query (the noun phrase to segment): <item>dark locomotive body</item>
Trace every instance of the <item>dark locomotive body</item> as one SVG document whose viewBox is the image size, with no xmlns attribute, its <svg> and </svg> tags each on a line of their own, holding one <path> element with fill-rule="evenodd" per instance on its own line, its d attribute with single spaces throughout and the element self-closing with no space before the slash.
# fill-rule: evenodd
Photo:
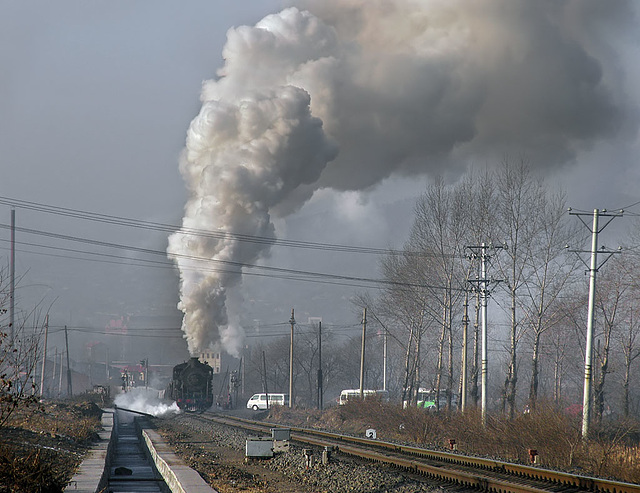
<svg viewBox="0 0 640 493">
<path fill-rule="evenodd" d="M 200 411 L 208 409 L 213 403 L 213 393 L 212 388 L 213 370 L 208 364 L 199 362 L 198 358 L 192 357 L 189 361 L 176 365 L 173 369 L 172 379 L 167 389 L 165 396 L 175 400 L 179 408 L 188 411 Z"/>
</svg>

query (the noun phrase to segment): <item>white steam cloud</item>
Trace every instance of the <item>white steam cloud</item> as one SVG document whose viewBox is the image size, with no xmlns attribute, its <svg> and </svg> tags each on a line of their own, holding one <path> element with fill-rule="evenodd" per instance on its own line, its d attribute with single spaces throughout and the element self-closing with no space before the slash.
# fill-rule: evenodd
<svg viewBox="0 0 640 493">
<path fill-rule="evenodd" d="M 178 414 L 182 412 L 178 407 L 176 402 L 169 404 L 159 399 L 157 390 L 149 389 L 135 388 L 126 393 L 118 394 L 114 400 L 115 405 L 121 408 L 137 411 L 153 415 L 153 416 L 160 417 L 172 414 Z"/>
<path fill-rule="evenodd" d="M 638 128 L 637 111 L 629 105 L 612 46 L 633 13 L 627 2 L 604 3 L 598 0 L 485 0 L 477 2 L 462 0 L 309 0 L 263 19 L 258 24 L 230 29 L 223 53 L 225 61 L 217 79 L 204 82 L 201 111 L 191 124 L 180 168 L 190 195 L 181 230 L 170 237 L 168 251 L 180 269 L 184 335 L 192 355 L 207 347 L 220 346 L 235 355 L 242 343 L 242 329 L 227 312 L 228 290 L 240 284 L 243 265 L 252 264 L 266 254 L 275 235 L 271 215 L 286 215 L 302 205 L 318 188 L 329 187 L 344 190 L 366 190 L 393 174 L 424 174 L 456 169 L 463 171 L 466 161 L 514 152 L 525 154 L 533 161 L 550 168 L 573 160 L 579 150 L 588 148 L 599 140 L 635 136 Z M 239 241 L 237 234 L 263 238 L 261 242 Z M 211 231 L 211 237 L 194 234 L 192 229 Z"/>
</svg>

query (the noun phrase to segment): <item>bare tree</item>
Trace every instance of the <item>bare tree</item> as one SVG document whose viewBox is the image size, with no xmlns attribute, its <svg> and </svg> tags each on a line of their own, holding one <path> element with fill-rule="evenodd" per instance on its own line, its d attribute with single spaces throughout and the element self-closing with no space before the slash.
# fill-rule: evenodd
<svg viewBox="0 0 640 493">
<path fill-rule="evenodd" d="M 420 355 L 423 336 L 439 315 L 432 308 L 431 270 L 429 258 L 407 248 L 404 253 L 389 253 L 382 262 L 383 275 L 389 284 L 380 298 L 378 304 L 378 316 L 385 320 L 395 341 L 399 342 L 405 354 L 401 401 L 413 399 L 418 388 L 420 379 Z"/>
<path fill-rule="evenodd" d="M 416 214 L 409 242 L 412 248 L 429 256 L 431 268 L 432 298 L 439 305 L 435 308 L 440 314 L 440 332 L 438 341 L 437 360 L 435 379 L 436 402 L 438 403 L 446 363 L 446 383 L 447 407 L 451 408 L 451 399 L 454 383 L 454 329 L 460 329 L 453 319 L 460 319 L 460 310 L 466 289 L 465 258 L 464 252 L 469 223 L 471 219 L 467 183 L 454 186 L 447 186 L 442 177 L 437 177 L 428 187 L 416 204 Z"/>
<path fill-rule="evenodd" d="M 574 255 L 567 255 L 565 246 L 573 242 L 582 230 L 572 226 L 566 220 L 566 210 L 564 196 L 561 192 L 553 195 L 544 194 L 541 198 L 542 202 L 537 205 L 537 209 L 543 218 L 533 243 L 525 247 L 530 250 L 527 281 L 523 286 L 523 295 L 520 301 L 530 336 L 532 348 L 532 356 L 531 375 L 528 401 L 531 409 L 535 409 L 538 394 L 540 373 L 541 341 L 544 335 L 550 330 L 560 326 L 563 316 L 561 298 L 572 278 L 578 261 Z M 556 374 L 556 383 L 561 375 Z M 558 352 L 557 357 L 562 355 Z"/>
<path fill-rule="evenodd" d="M 544 215 L 545 193 L 541 182 L 532 175 L 530 164 L 525 159 L 515 160 L 505 157 L 496 172 L 497 194 L 497 232 L 508 247 L 504 255 L 500 255 L 497 262 L 508 293 L 509 303 L 509 355 L 503 391 L 503 407 L 508 406 L 509 417 L 515 416 L 518 375 L 517 359 L 518 355 L 518 344 L 523 334 L 522 319 L 518 313 L 519 291 L 529 279 L 531 272 L 530 266 L 533 262 L 531 246 L 537 241 L 537 236 L 545 220 Z"/>
<path fill-rule="evenodd" d="M 625 418 L 630 417 L 630 385 L 632 373 L 632 365 L 640 356 L 640 298 L 637 292 L 634 292 L 633 297 L 626 307 L 624 325 L 624 330 L 620 330 L 618 337 L 618 343 L 623 355 L 623 362 L 624 370 L 622 386 L 623 386 L 623 393 L 621 398 L 622 404 L 622 413 Z"/>
<path fill-rule="evenodd" d="M 14 321 L 14 327 L 10 327 L 7 309 L 10 297 L 7 274 L 4 269 L 0 273 L 0 428 L 6 425 L 16 411 L 38 407 L 39 393 L 35 379 L 37 366 L 40 356 L 39 344 L 43 331 L 43 324 L 41 323 L 39 306 L 34 307 L 30 312 L 18 314 Z M 27 324 L 26 320 L 33 320 L 33 327 Z M 13 338 L 8 334 L 12 333 Z"/>
<path fill-rule="evenodd" d="M 612 343 L 617 331 L 619 331 L 625 317 L 625 303 L 632 291 L 633 281 L 629 276 L 628 266 L 625 257 L 620 257 L 613 260 L 606 271 L 600 276 L 598 289 L 596 293 L 596 309 L 600 315 L 602 322 L 598 332 L 598 344 L 596 357 L 599 364 L 597 377 L 594 381 L 593 391 L 594 405 L 594 417 L 597 423 L 602 421 L 605 405 L 605 386 L 607 374 L 611 371 L 610 366 L 611 362 L 610 355 Z"/>
</svg>

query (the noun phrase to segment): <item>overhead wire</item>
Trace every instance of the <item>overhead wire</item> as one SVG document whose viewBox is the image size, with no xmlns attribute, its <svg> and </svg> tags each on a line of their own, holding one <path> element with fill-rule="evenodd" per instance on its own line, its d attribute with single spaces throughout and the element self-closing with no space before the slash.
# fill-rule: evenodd
<svg viewBox="0 0 640 493">
<path fill-rule="evenodd" d="M 241 234 L 230 231 L 213 231 L 186 227 L 105 214 L 44 204 L 35 202 L 0 196 L 0 204 L 28 210 L 110 224 L 171 233 L 179 233 L 217 239 L 233 238 L 239 241 L 286 247 L 352 253 L 382 255 L 393 254 L 411 256 L 432 256 L 426 252 L 421 252 L 378 248 L 372 247 L 347 245 L 296 240 Z"/>
<path fill-rule="evenodd" d="M 279 274 L 281 278 L 292 280 L 304 280 L 309 281 L 334 280 L 362 283 L 366 285 L 357 287 L 370 287 L 371 284 L 376 285 L 407 287 L 433 289 L 444 289 L 444 287 L 419 283 L 409 283 L 390 280 L 333 274 L 254 264 L 221 259 L 213 259 L 189 255 L 171 254 L 171 258 L 189 260 L 201 263 L 207 263 L 220 264 L 237 268 L 237 271 L 229 270 L 221 272 L 234 273 L 239 273 L 255 275 L 260 275 L 259 273 L 251 272 L 241 269 L 254 269 Z M 166 257 L 166 252 L 152 249 L 120 244 L 39 230 L 29 228 L 15 227 L 15 230 L 23 233 L 36 235 L 68 241 L 83 243 L 101 247 L 132 251 L 144 254 Z M 90 255 L 96 255 L 118 257 L 113 255 L 79 251 Z M 0 229 L 11 229 L 10 225 L 0 223 Z M 280 277 L 277 275 L 271 274 L 266 277 Z M 57 249 L 61 247 L 44 247 Z"/>
</svg>

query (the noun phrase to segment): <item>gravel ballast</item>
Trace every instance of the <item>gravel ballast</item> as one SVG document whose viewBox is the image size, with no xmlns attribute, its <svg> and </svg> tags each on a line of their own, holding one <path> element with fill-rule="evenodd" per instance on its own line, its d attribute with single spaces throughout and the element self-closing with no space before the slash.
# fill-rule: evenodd
<svg viewBox="0 0 640 493">
<path fill-rule="evenodd" d="M 274 492 L 394 492 L 401 493 L 438 491 L 440 487 L 429 484 L 428 480 L 409 476 L 387 466 L 362 461 L 333 451 L 328 464 L 322 464 L 322 449 L 312 447 L 314 460 L 309 468 L 302 447 L 291 443 L 289 452 L 282 452 L 269 459 L 245 459 L 245 447 L 247 438 L 254 436 L 233 427 L 207 422 L 185 413 L 169 418 L 155 421 L 158 430 L 174 447 L 177 453 L 213 487 L 222 493 L 227 491 Z"/>
</svg>

